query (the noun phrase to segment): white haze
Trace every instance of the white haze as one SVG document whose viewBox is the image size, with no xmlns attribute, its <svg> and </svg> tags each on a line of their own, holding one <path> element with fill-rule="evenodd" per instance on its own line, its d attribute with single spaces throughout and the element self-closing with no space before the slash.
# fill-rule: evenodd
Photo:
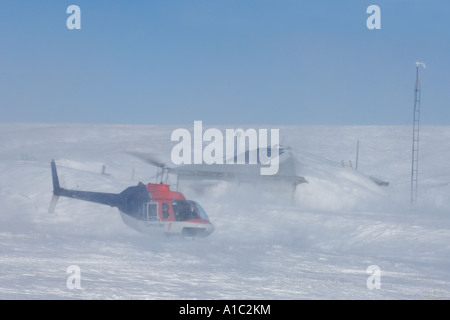
<svg viewBox="0 0 450 320">
<path fill-rule="evenodd" d="M 279 127 L 281 143 L 290 147 L 299 162 L 299 171 L 310 183 L 298 186 L 294 203 L 284 200 L 282 195 L 251 185 L 238 185 L 222 182 L 201 192 L 196 189 L 184 190 L 187 197 L 201 203 L 215 225 L 215 232 L 206 238 L 190 239 L 142 235 L 124 225 L 116 208 L 61 197 L 53 215 L 47 213 L 52 193 L 50 161 L 55 158 L 62 187 L 93 191 L 118 192 L 139 182 L 155 182 L 156 169 L 136 158 L 131 157 L 126 151 L 150 152 L 169 164 L 171 147 L 170 134 L 178 126 L 92 125 L 59 124 L 0 124 L 0 299 L 342 299 L 448 299 L 450 295 L 450 127 L 421 127 L 418 209 L 413 212 L 409 211 L 411 148 L 411 128 L 406 126 L 323 127 L 319 126 Z M 65 285 L 69 275 L 66 271 L 73 264 L 81 270 L 81 289 L 70 289 Z M 366 270 L 373 264 L 381 269 L 381 289 L 367 289 L 369 275 Z M 389 182 L 389 187 L 381 187 L 373 183 L 369 175 Z M 360 140 L 358 171 L 355 170 L 356 146 Z M 101 174 L 102 166 L 106 166 L 106 175 Z"/>
</svg>

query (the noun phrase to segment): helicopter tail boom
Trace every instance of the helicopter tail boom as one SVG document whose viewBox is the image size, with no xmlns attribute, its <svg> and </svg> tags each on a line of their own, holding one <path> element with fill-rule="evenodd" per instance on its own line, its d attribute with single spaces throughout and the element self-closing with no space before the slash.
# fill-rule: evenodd
<svg viewBox="0 0 450 320">
<path fill-rule="evenodd" d="M 114 207 L 119 206 L 120 202 L 120 194 L 108 193 L 96 192 L 73 190 L 65 189 L 60 187 L 56 166 L 54 160 L 52 160 L 51 165 L 52 178 L 53 186 L 53 196 L 50 205 L 49 209 L 49 213 L 53 213 L 55 209 L 58 200 L 60 196 L 62 196 L 82 200 L 107 205 Z"/>
</svg>

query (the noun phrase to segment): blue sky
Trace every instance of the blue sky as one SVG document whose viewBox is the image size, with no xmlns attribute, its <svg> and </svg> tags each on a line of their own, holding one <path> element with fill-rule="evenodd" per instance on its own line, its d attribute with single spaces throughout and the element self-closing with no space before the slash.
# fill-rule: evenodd
<svg viewBox="0 0 450 320">
<path fill-rule="evenodd" d="M 450 125 L 450 2 L 445 0 L 362 0 L 344 1 L 325 0 L 311 1 L 289 0 L 162 0 L 151 1 L 61 0 L 38 1 L 2 0 L 0 5 L 0 122 L 54 122 L 148 124 L 193 124 L 193 120 L 202 120 L 204 124 L 339 125 L 407 125 L 412 123 L 416 60 L 425 62 L 428 68 L 420 70 L 422 89 L 421 124 Z M 381 8 L 381 30 L 370 30 L 366 27 L 367 7 L 374 4 Z M 73 3 L 81 8 L 81 30 L 68 30 L 66 8 Z"/>
</svg>

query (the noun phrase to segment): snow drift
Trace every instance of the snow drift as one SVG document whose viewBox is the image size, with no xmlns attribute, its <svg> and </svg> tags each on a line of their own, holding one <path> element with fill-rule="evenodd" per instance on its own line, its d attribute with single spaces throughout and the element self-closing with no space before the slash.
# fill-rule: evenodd
<svg viewBox="0 0 450 320">
<path fill-rule="evenodd" d="M 116 209 L 71 199 L 60 199 L 54 215 L 47 212 L 52 194 L 50 160 L 56 159 L 62 187 L 107 192 L 118 192 L 140 181 L 154 182 L 156 169 L 124 152 L 128 150 L 149 151 L 168 162 L 171 148 L 170 134 L 175 127 L 160 126 L 50 124 L 0 124 L 0 271 L 0 298 L 5 299 L 74 299 L 343 299 L 393 299 L 433 299 L 450 297 L 450 222 L 448 214 L 450 208 L 449 127 L 426 127 L 422 129 L 419 182 L 419 206 L 415 212 L 409 211 L 410 127 L 280 127 L 281 143 L 292 148 L 299 165 L 297 170 L 309 182 L 296 187 L 294 203 L 280 199 L 275 190 L 262 190 L 250 184 L 217 183 L 202 191 L 187 188 L 185 195 L 202 204 L 215 226 L 215 232 L 207 238 L 199 240 L 143 236 L 123 224 Z M 367 288 L 367 267 L 375 264 L 381 269 L 381 289 Z M 77 264 L 81 271 L 81 289 L 69 289 L 66 284 L 68 278 L 67 267 Z M 358 139 L 360 143 L 358 171 L 348 165 L 350 159 L 354 162 Z M 377 186 L 370 177 L 376 177 L 390 182 L 388 187 Z"/>
</svg>

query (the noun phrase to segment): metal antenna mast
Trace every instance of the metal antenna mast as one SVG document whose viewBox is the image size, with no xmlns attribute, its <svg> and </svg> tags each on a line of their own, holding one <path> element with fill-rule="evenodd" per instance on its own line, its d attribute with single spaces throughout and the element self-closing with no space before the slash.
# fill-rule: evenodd
<svg viewBox="0 0 450 320">
<path fill-rule="evenodd" d="M 418 175 L 419 137 L 420 110 L 420 93 L 419 70 L 419 66 L 421 65 L 425 68 L 425 64 L 421 62 L 416 62 L 416 77 L 415 90 L 414 109 L 413 132 L 412 155 L 411 178 L 411 210 L 415 210 L 417 203 Z"/>
</svg>

